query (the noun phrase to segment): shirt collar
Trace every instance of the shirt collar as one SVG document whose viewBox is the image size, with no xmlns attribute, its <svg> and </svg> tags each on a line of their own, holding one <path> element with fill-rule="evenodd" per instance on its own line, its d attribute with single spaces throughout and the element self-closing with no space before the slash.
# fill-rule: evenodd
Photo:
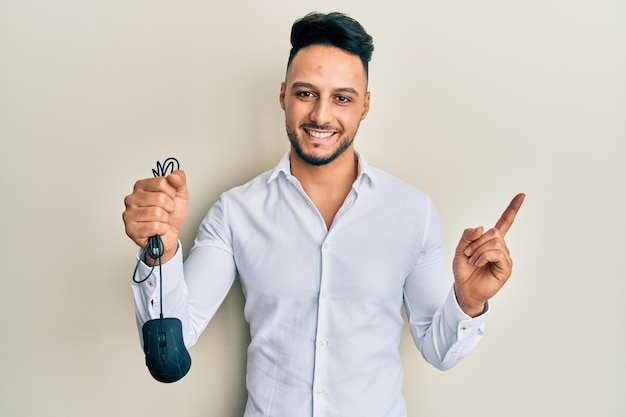
<svg viewBox="0 0 626 417">
<path fill-rule="evenodd" d="M 359 170 L 357 177 L 354 183 L 354 188 L 358 189 L 367 180 L 371 186 L 375 184 L 375 174 L 363 156 L 357 151 L 355 151 L 355 158 L 357 158 Z M 287 177 L 291 176 L 289 155 L 290 157 L 290 151 L 287 151 L 280 160 L 271 172 L 268 178 L 268 183 L 273 181 L 282 173 Z"/>
</svg>

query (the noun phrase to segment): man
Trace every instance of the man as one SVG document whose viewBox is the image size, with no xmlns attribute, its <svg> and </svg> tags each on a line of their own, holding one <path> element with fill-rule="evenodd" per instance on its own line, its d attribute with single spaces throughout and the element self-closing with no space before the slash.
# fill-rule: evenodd
<svg viewBox="0 0 626 417">
<path fill-rule="evenodd" d="M 480 339 L 488 300 L 499 290 L 511 274 L 512 261 L 503 238 L 523 201 L 523 193 L 515 197 L 494 228 L 484 232 L 483 227 L 464 230 L 453 260 L 454 283 L 451 287 L 445 273 L 442 231 L 433 203 L 425 194 L 386 173 L 368 165 L 353 144 L 360 123 L 369 112 L 368 65 L 373 49 L 372 39 L 357 22 L 343 14 L 310 14 L 294 23 L 291 36 L 292 48 L 279 99 L 284 112 L 290 149 L 275 168 L 223 194 L 203 219 L 187 260 L 183 263 L 178 236 L 188 211 L 185 172 L 176 171 L 168 176 L 137 181 L 133 193 L 126 197 L 124 218 L 127 234 L 143 248 L 149 236 L 160 234 L 165 244 L 163 293 L 165 314 L 182 320 L 186 346 L 193 345 L 227 294 L 238 273 L 246 299 L 244 312 L 251 331 L 247 368 L 248 399 L 245 416 L 300 417 L 314 416 L 399 417 L 407 415 L 402 394 L 402 369 L 398 347 L 403 327 L 401 309 L 404 304 L 414 342 L 426 360 L 441 370 L 451 368 L 473 349 Z M 159 316 L 158 281 L 152 278 L 133 286 L 139 325 Z M 145 277 L 151 268 L 142 264 L 139 272 Z"/>
</svg>

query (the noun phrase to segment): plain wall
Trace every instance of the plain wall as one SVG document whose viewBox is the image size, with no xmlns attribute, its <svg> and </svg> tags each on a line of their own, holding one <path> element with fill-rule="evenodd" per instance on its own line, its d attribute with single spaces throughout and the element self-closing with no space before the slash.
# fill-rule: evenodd
<svg viewBox="0 0 626 417">
<path fill-rule="evenodd" d="M 617 417 L 626 415 L 625 305 L 626 81 L 626 7 L 625 1 L 362 1 L 157 1 L 0 0 L 0 253 L 2 269 L 0 299 L 0 416 L 103 416 L 241 416 L 245 400 L 245 350 L 249 335 L 242 314 L 243 297 L 237 284 L 195 347 L 191 372 L 176 384 L 154 382 L 146 369 L 135 324 L 130 287 L 136 247 L 125 235 L 120 213 L 136 179 L 149 176 L 157 161 L 175 155 L 188 175 L 192 208 L 181 239 L 187 252 L 200 219 L 221 192 L 273 166 L 288 147 L 278 95 L 285 68 L 291 23 L 310 11 L 343 11 L 358 19 L 374 37 L 375 49 L 370 75 L 372 110 L 362 125 L 355 144 L 369 161 L 431 194 L 444 223 L 449 258 L 464 227 L 493 224 L 516 192 L 527 192 L 527 199 L 507 239 L 515 261 L 512 279 L 492 301 L 484 339 L 474 352 L 453 370 L 441 373 L 425 363 L 406 333 L 401 345 L 409 416 L 587 416 Z"/>
</svg>

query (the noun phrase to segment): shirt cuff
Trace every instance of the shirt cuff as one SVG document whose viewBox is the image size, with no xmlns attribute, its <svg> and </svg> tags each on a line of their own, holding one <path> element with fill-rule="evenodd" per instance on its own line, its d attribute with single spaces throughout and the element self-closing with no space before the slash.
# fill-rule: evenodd
<svg viewBox="0 0 626 417">
<path fill-rule="evenodd" d="M 177 287 L 184 278 L 183 267 L 182 245 L 179 240 L 176 253 L 168 262 L 164 263 L 160 266 L 156 263 L 154 267 L 147 265 L 141 257 L 143 251 L 141 248 L 137 253 L 136 258 L 138 262 L 137 272 L 133 284 L 135 291 L 140 292 L 144 300 L 151 300 L 159 289 L 160 274 L 162 273 L 163 277 L 163 292 L 165 295 L 168 291 Z"/>
<path fill-rule="evenodd" d="M 463 338 L 464 335 L 480 333 L 481 335 L 484 331 L 484 323 L 489 312 L 488 303 L 486 303 L 482 314 L 473 318 L 465 313 L 458 304 L 454 290 L 454 286 L 452 286 L 444 305 L 445 316 L 448 326 L 453 329 L 456 329 L 459 339 Z"/>
</svg>

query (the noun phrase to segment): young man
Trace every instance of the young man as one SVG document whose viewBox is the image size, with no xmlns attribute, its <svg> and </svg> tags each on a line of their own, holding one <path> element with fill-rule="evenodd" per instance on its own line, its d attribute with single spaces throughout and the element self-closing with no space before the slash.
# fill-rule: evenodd
<svg viewBox="0 0 626 417">
<path fill-rule="evenodd" d="M 451 287 L 445 273 L 442 231 L 433 203 L 425 194 L 386 173 L 371 166 L 355 151 L 353 142 L 359 126 L 369 111 L 368 65 L 373 49 L 372 39 L 356 21 L 342 14 L 309 14 L 292 25 L 292 46 L 285 80 L 280 87 L 280 105 L 284 110 L 290 149 L 275 168 L 221 195 L 203 220 L 187 260 L 183 263 L 178 235 L 187 213 L 187 192 L 185 174 L 179 170 L 165 177 L 137 181 L 133 193 L 126 197 L 124 218 L 127 234 L 143 248 L 149 236 L 161 234 L 165 245 L 163 294 L 166 315 L 181 319 L 186 346 L 193 345 L 228 293 L 237 273 L 245 295 L 245 316 L 251 331 L 247 368 L 248 399 L 245 416 L 405 417 L 406 413 L 402 390 L 402 368 L 398 347 L 403 327 L 401 309 L 404 304 L 414 342 L 426 360 L 441 370 L 450 368 L 468 354 L 481 338 L 487 302 L 510 277 L 512 262 L 503 239 L 525 196 L 517 195 L 494 228 L 484 232 L 482 228 L 464 230 L 453 261 L 454 283 Z M 158 280 L 153 277 L 133 287 L 139 324 L 159 316 Z M 145 277 L 151 268 L 142 263 L 140 272 Z"/>
</svg>

